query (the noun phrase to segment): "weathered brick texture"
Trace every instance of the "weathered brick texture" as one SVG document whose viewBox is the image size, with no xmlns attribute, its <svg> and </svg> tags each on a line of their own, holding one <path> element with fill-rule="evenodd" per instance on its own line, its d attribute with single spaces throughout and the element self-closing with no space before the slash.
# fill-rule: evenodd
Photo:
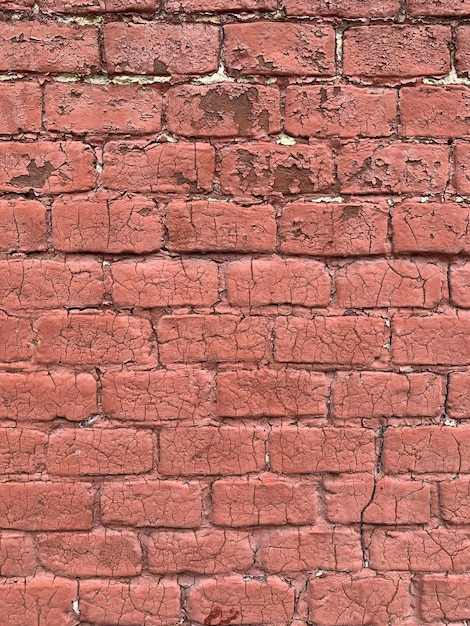
<svg viewBox="0 0 470 626">
<path fill-rule="evenodd" d="M 470 615 L 470 0 L 0 0 L 0 626 L 465 626 Z"/>
</svg>

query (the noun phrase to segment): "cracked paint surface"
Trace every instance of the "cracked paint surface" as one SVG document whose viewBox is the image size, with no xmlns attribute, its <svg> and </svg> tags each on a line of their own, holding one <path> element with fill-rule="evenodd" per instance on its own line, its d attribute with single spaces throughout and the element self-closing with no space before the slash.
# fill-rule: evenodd
<svg viewBox="0 0 470 626">
<path fill-rule="evenodd" d="M 23 0 L 0 0 L 0 533 L 0 626 L 468 626 L 470 615 L 470 0 Z"/>
</svg>

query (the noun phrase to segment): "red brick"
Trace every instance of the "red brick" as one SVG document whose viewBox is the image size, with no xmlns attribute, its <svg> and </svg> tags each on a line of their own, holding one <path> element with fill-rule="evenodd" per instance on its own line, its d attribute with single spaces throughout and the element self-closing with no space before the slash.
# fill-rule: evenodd
<svg viewBox="0 0 470 626">
<path fill-rule="evenodd" d="M 400 429 L 396 428 L 389 429 L 385 434 L 383 458 L 383 467 L 385 472 L 391 474 L 411 472 L 420 473 L 445 473 L 470 472 L 470 429 L 458 429 L 450 427 L 432 426 L 417 427 Z"/>
<path fill-rule="evenodd" d="M 96 132 L 101 133 L 109 133 L 142 134 L 158 132 L 161 126 L 162 95 L 153 87 L 134 85 L 97 85 L 81 83 L 55 83 L 46 84 L 45 93 L 45 127 L 50 130 L 79 134 Z"/>
<path fill-rule="evenodd" d="M 364 140 L 354 143 L 346 144 L 341 150 L 337 161 L 339 178 L 342 192 L 358 194 L 373 193 L 422 193 L 426 194 L 444 191 L 447 183 L 449 168 L 449 150 L 448 146 L 428 144 L 416 144 L 399 142 L 385 143 Z"/>
<path fill-rule="evenodd" d="M 343 524 L 349 524 L 357 522 L 362 522 L 363 513 L 371 501 L 374 494 L 374 477 L 370 474 L 358 474 L 350 476 L 340 476 L 326 477 L 323 482 L 325 513 L 325 517 L 329 522 Z"/>
<path fill-rule="evenodd" d="M 14 577 L 21 576 L 29 576 L 33 575 L 36 569 L 36 551 L 34 542 L 32 536 L 21 533 L 8 533 L 2 532 L 0 539 L 0 572 L 1 576 L 10 576 Z"/>
<path fill-rule="evenodd" d="M 392 572 L 385 575 L 377 576 L 365 569 L 361 575 L 352 577 L 346 574 L 328 573 L 310 580 L 307 587 L 306 599 L 309 610 L 309 621 L 313 622 L 319 626 L 336 626 L 340 624 L 366 624 L 370 626 L 382 626 L 386 624 L 404 624 L 405 617 L 413 615 L 409 592 L 410 580 Z"/>
<path fill-rule="evenodd" d="M 30 320 L 26 318 L 21 318 L 9 316 L 0 311 L 0 337 L 2 337 L 2 341 L 0 341 L 0 361 L 7 362 L 26 360 L 30 359 L 32 352 L 34 336 Z"/>
<path fill-rule="evenodd" d="M 394 90 L 378 88 L 360 88 L 350 85 L 332 86 L 326 85 L 305 85 L 288 87 L 286 94 L 285 113 L 286 117 L 285 126 L 286 132 L 295 136 L 334 137 L 354 138 L 359 137 L 378 137 L 391 135 L 396 124 L 397 106 L 397 94 Z"/>
<path fill-rule="evenodd" d="M 37 324 L 38 338 L 35 347 L 35 361 L 44 363 L 97 364 L 95 365 L 129 362 L 154 364 L 156 359 L 152 328 L 148 320 L 137 317 L 116 314 L 110 311 L 104 312 L 72 313 L 59 312 L 47 314 L 40 318 Z"/>
<path fill-rule="evenodd" d="M 258 370 L 240 370 L 219 372 L 217 383 L 217 399 L 218 415 L 228 417 L 250 417 L 277 416 L 281 417 L 326 416 L 327 410 L 328 384 L 326 377 L 323 373 L 289 369 L 275 370 L 264 367 Z"/>
<path fill-rule="evenodd" d="M 187 607 L 188 617 L 192 621 L 209 624 L 238 624 L 245 625 L 272 624 L 272 626 L 279 626 L 290 622 L 294 611 L 294 589 L 286 582 L 274 577 L 268 577 L 264 580 L 246 580 L 241 576 L 232 575 L 227 577 L 200 581 L 190 589 Z"/>
<path fill-rule="evenodd" d="M 445 138 L 452 137 L 470 137 L 470 90 L 467 86 L 459 85 L 449 85 L 447 86 L 436 86 L 404 87 L 400 93 L 400 132 L 405 137 L 441 137 Z"/>
<path fill-rule="evenodd" d="M 0 191 L 5 191 L 17 193 L 33 190 L 38 192 L 55 193 L 78 191 L 91 189 L 95 184 L 94 154 L 90 147 L 80 142 L 64 141 L 59 142 L 41 141 L 36 141 L 32 143 L 10 142 L 2 142 L 2 150 L 0 154 Z"/>
<path fill-rule="evenodd" d="M 407 202 L 402 205 L 395 207 L 392 213 L 393 239 L 394 252 L 405 253 L 466 254 L 470 252 L 470 234 L 468 234 L 468 221 L 470 217 L 470 207 L 457 203 L 427 203 Z"/>
<path fill-rule="evenodd" d="M 443 528 L 434 529 L 430 530 L 410 530 L 398 531 L 378 529 L 372 532 L 369 539 L 369 553 L 370 567 L 377 570 L 384 571 L 391 570 L 433 572 L 447 571 L 466 572 L 470 566 L 470 531 L 462 529 L 456 530 L 450 530 Z"/>
<path fill-rule="evenodd" d="M 268 21 L 257 21 L 252 23 L 240 23 L 225 25 L 224 30 L 224 59 L 229 72 L 244 75 L 260 74 L 277 75 L 333 76 L 335 72 L 335 39 L 333 27 L 326 25 L 283 23 Z"/>
<path fill-rule="evenodd" d="M 285 0 L 285 6 L 288 15 L 309 16 L 336 16 L 350 18 L 369 18 L 392 17 L 398 14 L 400 7 L 399 0 L 381 0 L 366 4 L 361 0 Z"/>
<path fill-rule="evenodd" d="M 470 312 L 463 310 L 455 312 L 430 314 L 421 316 L 417 315 L 397 315 L 392 322 L 393 335 L 392 344 L 392 356 L 394 363 L 410 365 L 414 364 L 427 365 L 463 365 L 470 364 Z"/>
<path fill-rule="evenodd" d="M 385 321 L 381 318 L 350 316 L 322 316 L 318 315 L 311 319 L 299 317 L 280 317 L 276 320 L 275 329 L 275 345 L 274 354 L 277 361 L 283 362 L 306 363 L 319 363 L 327 365 L 370 365 L 380 358 L 386 342 Z"/>
<path fill-rule="evenodd" d="M 26 530 L 54 530 L 85 530 L 92 527 L 92 513 L 93 495 L 91 491 L 91 484 L 74 482 L 63 480 L 59 482 L 42 481 L 26 482 L 8 482 L 0 484 L 0 528 Z"/>
<path fill-rule="evenodd" d="M 198 483 L 190 482 L 161 481 L 141 479 L 104 483 L 101 495 L 101 502 L 102 520 L 105 525 L 120 525 L 142 527 L 197 528 L 201 521 L 201 491 Z"/>
<path fill-rule="evenodd" d="M 106 64 L 110 73 L 167 75 L 171 74 L 182 75 L 201 74 L 215 72 L 218 67 L 218 58 L 220 31 L 218 26 L 205 23 L 192 23 L 170 24 L 156 21 L 143 24 L 116 22 L 106 24 L 104 28 L 104 40 Z"/>
<path fill-rule="evenodd" d="M 442 298 L 444 289 L 447 284 L 446 268 L 430 261 L 396 260 L 358 261 L 343 267 L 336 275 L 336 297 L 338 305 L 345 308 L 352 307 L 362 308 L 385 307 L 412 307 L 435 308 Z"/>
<path fill-rule="evenodd" d="M 210 12 L 225 12 L 229 11 L 231 13 L 235 11 L 275 11 L 277 7 L 277 0 L 231 0 L 229 4 L 223 0 L 166 0 L 165 5 L 166 10 L 173 13 Z"/>
<path fill-rule="evenodd" d="M 234 305 L 251 306 L 288 303 L 310 307 L 327 305 L 330 299 L 331 281 L 324 264 L 314 261 L 308 261 L 274 257 L 270 258 L 242 260 L 229 265 L 226 271 L 226 288 L 229 301 Z"/>
<path fill-rule="evenodd" d="M 102 397 L 103 409 L 108 416 L 126 421 L 131 420 L 148 423 L 159 423 L 163 420 L 195 420 L 212 416 L 215 411 L 215 386 L 212 373 L 206 371 L 189 369 L 174 370 L 109 372 L 104 375 L 102 382 Z"/>
<path fill-rule="evenodd" d="M 343 71 L 346 76 L 355 77 L 364 77 L 378 80 L 385 79 L 401 79 L 405 77 L 414 77 L 447 74 L 450 70 L 450 54 L 451 32 L 450 26 L 438 25 L 389 25 L 360 26 L 347 29 L 344 34 L 343 55 Z"/>
<path fill-rule="evenodd" d="M 293 528 L 278 529 L 266 532 L 261 536 L 260 547 L 256 555 L 256 559 L 264 570 L 271 573 L 288 574 L 295 574 L 315 570 L 319 568 L 351 571 L 360 569 L 362 564 L 362 555 L 359 534 L 353 529 L 333 529 L 326 527 L 304 527 L 299 529 Z"/>
<path fill-rule="evenodd" d="M 470 285 L 470 263 L 461 262 L 461 263 L 450 265 L 450 284 L 451 300 L 457 307 L 468 308 L 470 307 L 469 291 Z"/>
<path fill-rule="evenodd" d="M 74 24 L 61 24 L 57 22 L 45 22 L 22 20 L 9 23 L 4 21 L 0 25 L 0 71 L 5 72 L 20 71 L 43 73 L 68 73 L 91 74 L 100 68 L 100 59 L 98 41 L 98 28 L 91 26 L 78 26 Z"/>
<path fill-rule="evenodd" d="M 451 480 L 439 483 L 439 492 L 440 514 L 443 519 L 450 524 L 468 524 L 470 512 L 470 478 L 459 478 L 455 480 Z"/>
<path fill-rule="evenodd" d="M 282 146 L 269 143 L 255 143 L 235 146 L 227 146 L 221 149 L 221 187 L 223 192 L 231 194 L 240 199 L 249 199 L 253 196 L 264 196 L 274 193 L 286 194 L 313 193 L 331 189 L 334 183 L 333 168 L 333 158 L 330 148 L 323 144 L 288 146 Z"/>
<path fill-rule="evenodd" d="M 0 418 L 5 418 L 11 420 L 49 421 L 59 417 L 74 421 L 86 419 L 98 411 L 96 398 L 97 388 L 97 382 L 91 374 L 84 372 L 77 373 L 59 370 L 48 372 L 40 371 L 6 372 L 0 372 Z"/>
<path fill-rule="evenodd" d="M 217 481 L 212 485 L 213 521 L 215 525 L 238 527 L 249 526 L 272 525 L 306 524 L 315 523 L 317 516 L 317 483 L 305 480 L 290 480 L 269 474 L 263 474 L 259 476 L 249 476 L 245 478 L 229 478 Z"/>
<path fill-rule="evenodd" d="M 172 201 L 169 205 L 166 223 L 170 240 L 169 244 L 172 250 L 183 252 L 209 251 L 232 252 L 273 252 L 276 244 L 276 226 L 274 209 L 269 205 L 246 207 L 228 202 L 210 202 L 201 200 L 186 203 L 179 201 Z"/>
<path fill-rule="evenodd" d="M 117 306 L 130 307 L 137 306 L 147 308 L 188 305 L 195 306 L 210 306 L 216 303 L 219 297 L 218 273 L 216 264 L 209 261 L 184 259 L 179 260 L 163 259 L 138 262 L 131 260 L 117 262 L 112 265 L 113 286 L 112 290 L 113 300 Z"/>
<path fill-rule="evenodd" d="M 455 64 L 457 73 L 461 75 L 466 74 L 467 76 L 470 69 L 470 28 L 466 23 L 457 27 L 456 32 L 456 43 Z"/>
<path fill-rule="evenodd" d="M 261 360 L 267 356 L 270 342 L 269 337 L 269 320 L 263 317 L 255 316 L 240 317 L 236 315 L 181 315 L 162 317 L 158 326 L 159 352 L 161 363 L 175 363 L 247 361 L 251 362 Z"/>
<path fill-rule="evenodd" d="M 288 474 L 296 473 L 351 472 L 364 472 L 373 470 L 376 458 L 374 446 L 374 434 L 372 430 L 357 428 L 315 428 L 292 426 L 284 426 L 274 429 L 269 439 L 268 447 L 271 467 L 274 472 L 280 472 Z"/>
<path fill-rule="evenodd" d="M 96 306 L 101 303 L 104 291 L 101 265 L 97 261 L 81 259 L 74 259 L 58 261 L 42 259 L 31 259 L 29 260 L 14 260 L 0 261 L 0 272 L 2 276 L 2 283 L 0 287 L 0 297 L 3 309 L 10 310 L 29 308 L 76 307 Z"/>
<path fill-rule="evenodd" d="M 470 2 L 467 0 L 435 0 L 431 3 L 426 0 L 408 0 L 407 9 L 407 14 L 415 16 L 455 16 L 457 17 L 470 15 Z"/>
<path fill-rule="evenodd" d="M 0 134 L 15 134 L 21 132 L 35 132 L 41 130 L 41 113 L 42 103 L 40 86 L 36 83 L 30 82 L 4 82 L 0 84 Z"/>
<path fill-rule="evenodd" d="M 167 193 L 198 193 L 212 190 L 215 162 L 214 149 L 209 144 L 195 143 L 179 143 L 147 144 L 141 141 L 133 143 L 119 142 L 110 142 L 106 144 L 104 152 L 104 164 L 101 181 L 106 188 L 124 191 L 155 191 Z"/>
<path fill-rule="evenodd" d="M 138 575 L 141 571 L 142 552 L 140 544 L 135 535 L 127 531 L 120 532 L 107 529 L 101 530 L 96 529 L 86 533 L 59 533 L 39 535 L 37 539 L 39 558 L 42 567 L 56 575 L 61 575 L 71 577 L 116 576 L 131 576 Z"/>
<path fill-rule="evenodd" d="M 157 251 L 161 248 L 163 235 L 162 210 L 153 200 L 137 195 L 130 195 L 117 199 L 107 199 L 91 195 L 83 197 L 63 196 L 54 201 L 52 213 L 52 231 L 55 249 L 66 252 L 97 252 L 113 254 L 131 252 L 138 254 Z"/>
<path fill-rule="evenodd" d="M 325 480 L 326 495 L 325 499 L 327 520 L 333 523 L 347 524 L 358 522 L 369 524 L 423 524 L 428 522 L 430 518 L 430 489 L 429 485 L 420 481 L 407 481 L 386 477 L 376 480 L 371 475 L 359 476 L 350 478 L 334 478 Z"/>
<path fill-rule="evenodd" d="M 280 94 L 278 88 L 258 85 L 244 85 L 233 83 L 226 83 L 212 86 L 198 86 L 184 85 L 175 87 L 169 90 L 166 114 L 168 119 L 168 127 L 171 132 L 188 137 L 225 137 L 238 136 L 259 138 L 280 131 Z"/>
<path fill-rule="evenodd" d="M 19 252 L 42 251 L 46 249 L 46 211 L 44 206 L 40 203 L 34 200 L 27 200 L 19 198 L 14 200 L 0 200 L 0 251 L 9 252 L 17 251 Z"/>
<path fill-rule="evenodd" d="M 80 582 L 80 598 L 79 603 L 80 619 L 98 625 L 115 623 L 121 626 L 134 626 L 138 624 L 144 624 L 150 626 L 170 626 L 178 622 L 181 618 L 180 597 L 180 589 L 176 581 L 147 578 L 140 578 L 130 582 L 111 580 L 86 580 Z"/>
<path fill-rule="evenodd" d="M 98 428 L 77 430 L 65 429 L 56 430 L 50 435 L 47 458 L 47 468 L 49 473 L 66 476 L 97 475 L 136 474 L 149 471 L 153 468 L 154 445 L 151 431 L 125 428 L 113 429 Z"/>
<path fill-rule="evenodd" d="M 115 12 L 154 12 L 158 7 L 159 2 L 156 0 L 39 0 L 38 3 L 42 12 L 47 13 L 60 13 L 71 14 Z"/>
<path fill-rule="evenodd" d="M 338 372 L 335 378 L 331 400 L 333 415 L 335 419 L 395 417 L 401 418 L 424 417 L 428 418 L 441 416 L 443 410 L 444 390 L 443 379 L 439 376 L 429 372 L 405 374 L 386 372 Z"/>
<path fill-rule="evenodd" d="M 74 626 L 77 622 L 77 616 L 72 607 L 77 598 L 77 582 L 40 574 L 34 578 L 22 581 L 15 579 L 3 581 L 0 590 L 0 619 L 3 624 L 10 626 Z"/>
<path fill-rule="evenodd" d="M 298 202 L 287 205 L 281 214 L 279 232 L 281 243 L 281 251 L 285 254 L 295 254 L 319 256 L 349 256 L 377 254 L 383 253 L 387 250 L 388 206 L 382 199 L 374 200 L 352 199 L 346 203 L 312 203 Z"/>
<path fill-rule="evenodd" d="M 171 428 L 163 428 L 160 433 L 160 460 L 158 468 L 161 475 L 218 475 L 243 474 L 248 472 L 259 471 L 265 468 L 265 433 L 263 429 L 242 425 L 232 427 L 228 426 L 179 426 Z"/>
<path fill-rule="evenodd" d="M 0 428 L 0 472 L 4 474 L 27 473 L 34 473 L 43 470 L 46 457 L 47 435 L 37 430 L 16 427 L 14 428 Z"/>
<path fill-rule="evenodd" d="M 470 166 L 470 145 L 468 144 L 457 143 L 454 150 L 455 158 L 455 170 L 454 175 L 456 188 L 461 193 L 466 194 L 470 194 L 470 174 L 468 170 Z"/>
<path fill-rule="evenodd" d="M 450 575 L 447 573 L 444 575 L 437 575 L 423 576 L 422 581 L 420 607 L 420 616 L 428 622 L 437 623 L 435 620 L 450 620 L 453 622 L 456 620 L 468 620 L 470 616 L 470 578 L 467 576 Z"/>
<path fill-rule="evenodd" d="M 209 575 L 248 570 L 253 564 L 254 559 L 252 550 L 250 546 L 248 533 L 228 530 L 218 530 L 211 528 L 188 532 L 160 531 L 152 533 L 147 541 L 148 567 L 150 572 L 159 574 L 178 573 L 189 573 Z"/>
<path fill-rule="evenodd" d="M 447 413 L 452 418 L 466 418 L 470 417 L 470 372 L 454 372 L 450 374 L 447 401 Z"/>
<path fill-rule="evenodd" d="M 0 5 L 2 9 L 6 11 L 11 10 L 19 10 L 24 11 L 33 7 L 34 3 L 34 0 L 17 0 L 19 1 L 11 0 L 0 0 Z"/>
</svg>

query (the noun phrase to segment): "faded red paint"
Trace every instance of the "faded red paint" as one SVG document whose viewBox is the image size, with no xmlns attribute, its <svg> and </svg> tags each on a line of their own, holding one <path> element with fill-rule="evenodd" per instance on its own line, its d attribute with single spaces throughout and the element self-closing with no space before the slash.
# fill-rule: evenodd
<svg viewBox="0 0 470 626">
<path fill-rule="evenodd" d="M 0 622 L 1 626 L 460 626 L 470 620 L 470 103 L 470 0 L 36 0 L 0 0 L 0 359 Z"/>
</svg>

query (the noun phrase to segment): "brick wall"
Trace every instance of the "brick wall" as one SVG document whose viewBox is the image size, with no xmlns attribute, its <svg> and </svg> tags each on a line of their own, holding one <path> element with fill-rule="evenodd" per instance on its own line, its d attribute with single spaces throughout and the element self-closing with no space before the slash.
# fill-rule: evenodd
<svg viewBox="0 0 470 626">
<path fill-rule="evenodd" d="M 470 195 L 470 0 L 163 0 L 30 0 L 0 0 L 0 42 L 0 623 L 4 626 L 306 626 L 463 626 L 470 616 Z"/>
</svg>

